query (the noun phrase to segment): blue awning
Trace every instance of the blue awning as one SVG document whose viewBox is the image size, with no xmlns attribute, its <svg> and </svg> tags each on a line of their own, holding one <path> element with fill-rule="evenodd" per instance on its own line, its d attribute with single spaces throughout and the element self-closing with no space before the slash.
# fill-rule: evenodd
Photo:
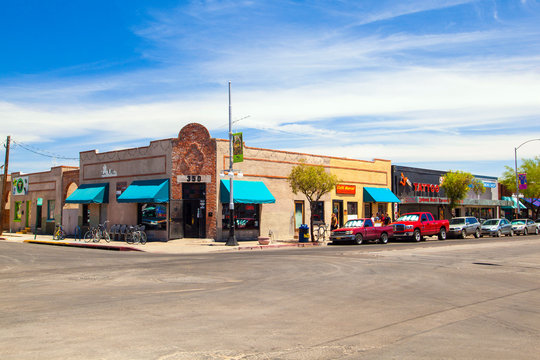
<svg viewBox="0 0 540 360">
<path fill-rule="evenodd" d="M 509 207 L 507 206 L 502 206 L 501 209 L 507 210 L 512 209 L 516 209 L 517 207 L 516 198 L 514 197 L 509 197 L 503 196 L 501 200 L 512 201 L 513 205 Z M 519 206 L 520 204 L 520 209 L 526 209 L 526 205 L 525 207 L 520 201 Z"/>
<path fill-rule="evenodd" d="M 118 197 L 117 201 L 121 203 L 162 203 L 169 202 L 169 179 L 156 179 L 152 180 L 145 180 L 133 181 L 122 194 Z"/>
<path fill-rule="evenodd" d="M 98 184 L 82 184 L 66 199 L 66 203 L 80 204 L 101 203 L 108 203 L 109 195 L 109 183 L 100 183 Z"/>
<path fill-rule="evenodd" d="M 234 203 L 262 204 L 265 203 L 275 203 L 275 199 L 274 197 L 262 181 L 246 181 L 234 180 L 233 187 L 233 191 Z M 229 190 L 230 184 L 230 180 L 221 180 L 220 191 L 220 198 L 222 203 L 230 203 L 230 194 Z"/>
<path fill-rule="evenodd" d="M 363 202 L 371 202 L 392 203 L 400 203 L 401 201 L 397 197 L 389 188 L 385 188 L 364 187 L 363 196 Z"/>
</svg>

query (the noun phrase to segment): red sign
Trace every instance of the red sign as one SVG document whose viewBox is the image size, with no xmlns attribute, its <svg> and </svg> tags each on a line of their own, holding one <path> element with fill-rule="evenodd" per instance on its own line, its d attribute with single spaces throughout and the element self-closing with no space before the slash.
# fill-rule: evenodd
<svg viewBox="0 0 540 360">
<path fill-rule="evenodd" d="M 415 191 L 420 192 L 418 191 L 427 192 L 433 192 L 438 193 L 440 188 L 439 185 L 430 184 L 418 183 L 414 183 Z"/>
<path fill-rule="evenodd" d="M 356 186 L 354 185 L 345 185 L 340 184 L 336 185 L 336 193 L 339 194 L 348 194 L 355 195 L 356 191 Z"/>
</svg>

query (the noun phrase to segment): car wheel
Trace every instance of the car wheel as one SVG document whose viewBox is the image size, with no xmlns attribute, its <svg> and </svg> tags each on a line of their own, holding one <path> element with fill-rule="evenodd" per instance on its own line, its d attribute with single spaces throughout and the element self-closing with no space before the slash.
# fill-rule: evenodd
<svg viewBox="0 0 540 360">
<path fill-rule="evenodd" d="M 355 241 L 357 245 L 361 245 L 363 241 L 363 237 L 362 234 L 356 234 L 355 239 Z"/>
<path fill-rule="evenodd" d="M 515 236 L 514 235 L 514 233 L 513 229 L 511 229 L 509 235 L 511 237 Z"/>
<path fill-rule="evenodd" d="M 525 228 L 523 234 L 524 235 L 528 235 L 528 230 L 529 229 Z"/>
<path fill-rule="evenodd" d="M 466 238 L 466 230 L 464 229 L 462 229 L 461 234 L 461 238 L 464 239 Z"/>
<path fill-rule="evenodd" d="M 476 237 L 474 238 L 479 238 L 481 234 L 480 235 L 480 230 L 477 228 L 474 235 Z"/>
<path fill-rule="evenodd" d="M 382 233 L 380 238 L 379 241 L 379 242 L 383 244 L 387 244 L 388 242 L 388 234 L 386 233 Z"/>
<path fill-rule="evenodd" d="M 498 231 L 497 229 L 496 237 L 501 237 L 502 234 L 500 228 Z"/>
<path fill-rule="evenodd" d="M 446 240 L 446 229 L 443 227 L 442 227 L 439 232 L 438 237 L 439 240 Z M 466 236 L 463 236 L 465 230 L 462 231 L 462 236 L 464 237 Z"/>
<path fill-rule="evenodd" d="M 415 229 L 414 231 L 413 238 L 416 242 L 420 242 L 422 239 L 422 237 L 419 229 Z"/>
</svg>

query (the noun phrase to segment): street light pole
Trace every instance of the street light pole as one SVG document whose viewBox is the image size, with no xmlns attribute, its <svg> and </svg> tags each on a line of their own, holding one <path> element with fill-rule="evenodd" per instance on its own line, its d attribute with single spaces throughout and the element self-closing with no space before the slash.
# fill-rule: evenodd
<svg viewBox="0 0 540 360">
<path fill-rule="evenodd" d="M 230 80 L 228 84 L 229 94 L 229 149 L 230 153 L 229 160 L 229 173 L 228 173 L 230 181 L 229 214 L 229 235 L 228 239 L 226 243 L 227 246 L 239 246 L 235 236 L 234 210 L 233 184 L 234 171 L 233 170 L 233 144 L 232 121 L 231 94 L 231 84 Z"/>
<path fill-rule="evenodd" d="M 534 141 L 540 141 L 540 139 L 532 139 L 527 141 L 526 141 L 515 148 L 515 168 L 516 188 L 516 219 L 519 218 L 519 213 L 520 209 L 519 208 L 520 204 L 519 199 L 519 184 L 517 168 L 517 149 L 519 149 L 519 148 L 527 143 Z"/>
</svg>

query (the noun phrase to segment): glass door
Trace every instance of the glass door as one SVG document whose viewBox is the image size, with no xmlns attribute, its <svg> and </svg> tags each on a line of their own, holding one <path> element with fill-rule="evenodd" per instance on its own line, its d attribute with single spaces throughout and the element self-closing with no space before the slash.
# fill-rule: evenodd
<svg viewBox="0 0 540 360">
<path fill-rule="evenodd" d="M 304 210 L 304 201 L 295 201 L 294 204 L 294 208 L 295 208 L 294 212 L 294 216 L 295 224 L 294 223 L 295 229 L 295 235 L 297 238 L 298 234 L 300 225 L 304 224 L 305 219 Z"/>
</svg>

